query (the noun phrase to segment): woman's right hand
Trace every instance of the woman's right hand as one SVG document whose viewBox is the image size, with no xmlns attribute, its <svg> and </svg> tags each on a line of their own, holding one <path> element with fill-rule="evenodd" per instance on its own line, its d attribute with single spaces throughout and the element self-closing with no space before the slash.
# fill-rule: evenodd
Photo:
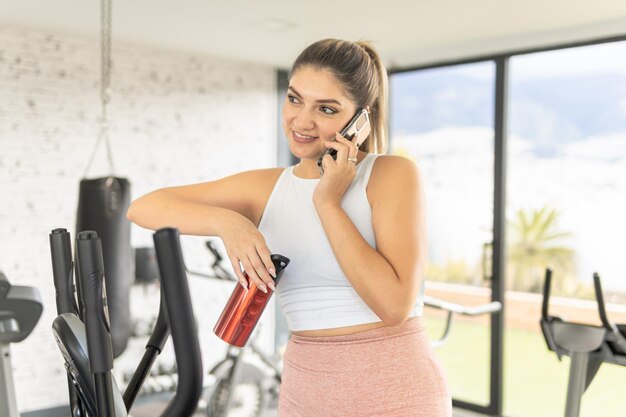
<svg viewBox="0 0 626 417">
<path fill-rule="evenodd" d="M 267 292 L 267 286 L 275 291 L 274 281 L 272 277 L 276 276 L 275 268 L 270 257 L 271 253 L 263 236 L 251 221 L 247 218 L 241 215 L 232 216 L 223 223 L 220 233 L 220 236 L 225 246 L 228 256 L 239 282 L 244 288 L 249 289 L 249 284 L 241 269 L 241 265 L 251 281 L 255 283 L 262 291 Z"/>
</svg>

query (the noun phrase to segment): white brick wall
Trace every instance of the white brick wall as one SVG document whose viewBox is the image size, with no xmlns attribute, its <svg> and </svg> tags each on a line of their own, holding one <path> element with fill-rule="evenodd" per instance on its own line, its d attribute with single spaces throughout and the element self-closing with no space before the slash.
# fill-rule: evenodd
<svg viewBox="0 0 626 417">
<path fill-rule="evenodd" d="M 66 382 L 61 357 L 53 341 L 51 326 L 55 311 L 48 238 L 51 228 L 66 227 L 73 233 L 79 182 L 96 139 L 99 111 L 99 42 L 97 38 L 76 37 L 18 28 L 0 26 L 0 268 L 13 284 L 38 286 L 45 303 L 44 313 L 36 329 L 25 342 L 12 346 L 14 371 L 19 408 L 22 412 L 56 406 L 67 402 Z M 118 175 L 131 180 L 133 198 L 158 187 L 215 179 L 240 170 L 272 166 L 276 159 L 276 98 L 275 71 L 270 68 L 116 42 L 113 38 L 112 102 L 110 108 L 112 146 Z M 190 281 L 199 324 L 205 367 L 210 366 L 224 350 L 224 344 L 212 334 L 212 327 L 232 288 L 230 284 L 207 282 L 193 277 Z M 183 242 L 187 263 L 192 268 L 206 271 L 209 259 L 202 247 L 203 239 L 184 237 Z M 144 341 L 138 341 L 115 363 L 119 371 L 136 366 Z M 131 310 L 136 314 L 152 315 L 153 300 L 142 301 L 134 290 Z M 104 150 L 102 146 L 90 173 L 92 177 L 108 173 Z M 134 227 L 133 246 L 151 245 L 151 233 Z M 268 310 L 261 342 L 270 349 L 273 312 Z"/>
</svg>

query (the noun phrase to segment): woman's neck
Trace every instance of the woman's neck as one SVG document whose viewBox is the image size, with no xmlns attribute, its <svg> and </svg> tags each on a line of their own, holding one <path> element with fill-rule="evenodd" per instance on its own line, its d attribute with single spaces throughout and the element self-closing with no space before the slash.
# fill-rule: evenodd
<svg viewBox="0 0 626 417">
<path fill-rule="evenodd" d="M 305 159 L 301 159 L 299 163 L 295 165 L 293 171 L 296 176 L 305 179 L 317 179 L 321 178 L 319 167 L 317 165 L 317 160 Z"/>
</svg>

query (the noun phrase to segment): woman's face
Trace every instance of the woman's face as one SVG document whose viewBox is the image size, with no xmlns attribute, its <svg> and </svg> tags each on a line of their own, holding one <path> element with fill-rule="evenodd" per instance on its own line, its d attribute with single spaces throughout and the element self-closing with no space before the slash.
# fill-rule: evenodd
<svg viewBox="0 0 626 417">
<path fill-rule="evenodd" d="M 282 119 L 283 129 L 288 139 L 291 152 L 297 157 L 303 159 L 317 159 L 326 149 L 323 142 L 333 140 L 336 132 L 340 132 L 355 114 L 357 107 L 347 96 L 341 84 L 329 71 L 316 69 L 309 67 L 303 67 L 293 73 L 282 111 Z"/>
</svg>

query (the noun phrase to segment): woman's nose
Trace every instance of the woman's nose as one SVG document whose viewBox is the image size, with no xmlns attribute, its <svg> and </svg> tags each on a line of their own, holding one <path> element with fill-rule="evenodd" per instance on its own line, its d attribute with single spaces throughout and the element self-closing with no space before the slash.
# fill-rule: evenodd
<svg viewBox="0 0 626 417">
<path fill-rule="evenodd" d="M 293 124 L 296 129 L 300 130 L 309 130 L 314 129 L 315 125 L 314 118 L 306 111 L 302 110 L 296 114 L 293 120 Z"/>
</svg>

